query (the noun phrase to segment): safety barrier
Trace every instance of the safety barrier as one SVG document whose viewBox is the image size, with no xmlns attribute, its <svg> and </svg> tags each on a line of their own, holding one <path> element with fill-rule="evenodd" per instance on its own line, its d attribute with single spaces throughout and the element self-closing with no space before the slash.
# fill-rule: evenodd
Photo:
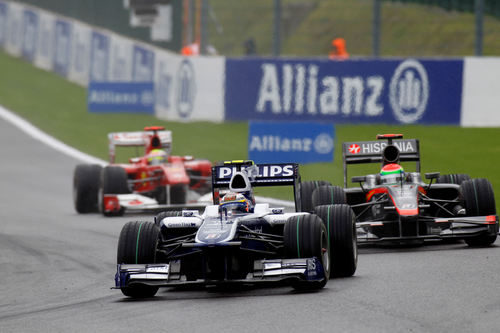
<svg viewBox="0 0 500 333">
<path fill-rule="evenodd" d="M 0 0 L 0 47 L 10 54 L 22 58 L 40 68 L 55 72 L 73 82 L 86 86 L 91 82 L 153 82 L 155 91 L 154 106 L 156 117 L 174 121 L 245 121 L 249 120 L 304 121 L 340 123 L 433 124 L 471 126 L 500 126 L 500 112 L 496 110 L 500 102 L 500 58 L 414 59 L 354 59 L 343 61 L 298 58 L 288 59 L 201 57 L 185 57 L 84 23 L 24 4 Z"/>
</svg>

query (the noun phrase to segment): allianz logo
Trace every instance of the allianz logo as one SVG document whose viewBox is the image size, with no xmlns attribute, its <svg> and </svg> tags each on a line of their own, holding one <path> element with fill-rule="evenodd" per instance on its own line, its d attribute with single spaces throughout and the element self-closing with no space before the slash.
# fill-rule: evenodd
<svg viewBox="0 0 500 333">
<path fill-rule="evenodd" d="M 261 68 L 262 73 L 255 110 L 260 114 L 269 111 L 274 114 L 287 114 L 316 116 L 321 115 L 360 116 L 381 117 L 388 106 L 384 104 L 386 89 L 386 81 L 382 75 L 360 76 L 319 76 L 320 66 L 313 64 L 295 64 L 285 63 L 281 65 L 273 63 L 262 63 Z M 389 88 L 389 102 L 396 119 L 403 123 L 413 123 L 422 117 L 427 105 L 429 93 L 429 85 L 426 71 L 422 64 L 415 60 L 409 59 L 402 62 L 396 69 L 390 81 Z"/>
<path fill-rule="evenodd" d="M 328 133 L 322 133 L 313 138 L 308 137 L 296 138 L 283 137 L 279 135 L 252 135 L 250 139 L 249 151 L 270 152 L 315 152 L 319 154 L 332 154 L 334 145 L 333 139 Z"/>
<path fill-rule="evenodd" d="M 154 97 L 151 93 L 145 92 L 142 93 L 142 96 L 136 93 L 131 93 L 117 92 L 109 90 L 102 90 L 100 91 L 96 90 L 92 90 L 89 95 L 89 103 L 108 104 L 136 104 L 143 101 L 143 104 L 152 104 Z"/>
</svg>

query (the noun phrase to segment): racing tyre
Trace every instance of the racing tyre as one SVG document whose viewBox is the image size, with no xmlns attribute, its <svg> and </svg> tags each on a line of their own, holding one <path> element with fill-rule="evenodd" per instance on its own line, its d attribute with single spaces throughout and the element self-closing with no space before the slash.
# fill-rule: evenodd
<svg viewBox="0 0 500 333">
<path fill-rule="evenodd" d="M 75 167 L 73 178 L 73 199 L 75 210 L 81 214 L 94 212 L 98 212 L 98 195 L 100 180 L 100 176 L 102 168 L 100 165 L 80 164 Z"/>
<path fill-rule="evenodd" d="M 471 179 L 469 175 L 467 174 L 450 174 L 446 175 L 440 175 L 436 183 L 440 183 L 455 184 L 459 185 L 463 183 L 464 181 L 469 180 Z"/>
<path fill-rule="evenodd" d="M 325 278 L 321 281 L 295 281 L 292 285 L 294 289 L 301 290 L 314 290 L 324 288 L 330 275 L 330 251 L 328 247 L 328 239 L 326 229 L 320 218 L 316 215 L 301 215 L 290 217 L 287 221 L 284 228 L 284 245 L 286 258 L 310 258 L 315 257 L 319 259 L 324 269 Z"/>
<path fill-rule="evenodd" d="M 179 184 L 175 185 L 170 186 L 170 204 L 185 204 L 187 200 L 186 201 L 187 191 L 187 186 L 184 184 Z"/>
<path fill-rule="evenodd" d="M 104 212 L 104 203 L 103 196 L 106 194 L 126 194 L 130 192 L 127 179 L 128 179 L 126 171 L 122 168 L 117 166 L 108 166 L 102 169 L 101 176 L 101 187 L 99 197 L 99 204 L 101 210 L 105 216 L 118 216 L 123 215 L 123 210 L 116 212 Z"/>
<path fill-rule="evenodd" d="M 159 229 L 153 222 L 136 221 L 126 223 L 122 229 L 119 238 L 117 254 L 117 264 L 144 264 L 155 263 L 156 259 L 156 251 L 159 238 Z M 136 284 L 128 287 L 121 288 L 122 293 L 126 296 L 137 298 L 153 297 L 157 292 L 159 287 Z"/>
<path fill-rule="evenodd" d="M 476 179 L 466 180 L 459 186 L 467 216 L 477 216 L 496 215 L 496 208 L 493 189 L 491 183 L 486 179 L 478 178 Z M 466 238 L 465 241 L 469 246 L 487 246 L 492 244 L 497 238 L 497 232 L 493 234 L 483 234 L 470 238 Z"/>
<path fill-rule="evenodd" d="M 328 239 L 330 250 L 330 277 L 348 277 L 353 275 L 356 270 L 358 257 L 355 215 L 350 206 L 346 204 L 341 204 L 337 205 L 324 205 L 315 207 L 315 212 L 323 221 L 327 229 Z"/>
<path fill-rule="evenodd" d="M 317 188 L 313 191 L 312 198 L 312 203 L 313 207 L 322 205 L 345 204 L 347 203 L 346 195 L 343 188 L 338 186 L 334 186 L 322 185 Z"/>
<path fill-rule="evenodd" d="M 182 211 L 163 211 L 156 215 L 154 219 L 155 224 L 159 227 L 162 220 L 166 217 L 173 217 L 182 216 Z"/>
<path fill-rule="evenodd" d="M 305 181 L 301 183 L 300 188 L 300 208 L 301 207 L 300 211 L 305 212 L 312 212 L 314 208 L 312 200 L 312 196 L 315 189 L 323 185 L 332 185 L 327 181 Z M 297 198 L 296 201 L 296 207 L 299 207 L 297 204 Z"/>
</svg>

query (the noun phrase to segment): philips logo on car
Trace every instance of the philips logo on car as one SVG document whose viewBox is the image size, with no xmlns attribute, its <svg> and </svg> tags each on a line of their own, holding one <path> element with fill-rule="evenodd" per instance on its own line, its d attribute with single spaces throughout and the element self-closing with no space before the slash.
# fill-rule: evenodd
<svg viewBox="0 0 500 333">
<path fill-rule="evenodd" d="M 88 110 L 92 112 L 133 112 L 153 114 L 155 102 L 154 93 L 154 84 L 151 82 L 90 82 L 88 89 Z"/>
<path fill-rule="evenodd" d="M 293 162 L 300 163 L 329 162 L 333 161 L 334 139 L 334 126 L 330 124 L 314 123 L 310 122 L 298 123 L 262 122 L 250 122 L 249 129 L 248 145 L 249 159 L 253 160 L 257 163 L 272 163 Z"/>
<path fill-rule="evenodd" d="M 294 165 L 292 164 L 288 165 L 258 165 L 259 171 L 257 177 L 290 177 L 294 175 Z M 217 167 L 217 177 L 220 179 L 230 179 L 234 173 L 238 171 L 237 167 Z"/>
</svg>

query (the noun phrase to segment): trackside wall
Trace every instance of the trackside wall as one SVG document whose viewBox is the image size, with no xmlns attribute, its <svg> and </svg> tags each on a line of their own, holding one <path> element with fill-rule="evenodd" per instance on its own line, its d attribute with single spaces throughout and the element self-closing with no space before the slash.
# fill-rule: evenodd
<svg viewBox="0 0 500 333">
<path fill-rule="evenodd" d="M 90 81 L 133 82 L 153 82 L 155 87 L 155 113 L 158 118 L 175 121 L 286 121 L 340 123 L 428 124 L 493 127 L 500 126 L 500 58 L 414 59 L 353 59 L 346 61 L 333 61 L 325 59 L 292 58 L 288 59 L 259 58 L 185 57 L 115 33 L 35 7 L 15 2 L 0 0 L 0 47 L 13 56 L 21 57 L 39 68 L 55 72 L 73 82 L 86 87 Z"/>
<path fill-rule="evenodd" d="M 55 72 L 75 83 L 86 87 L 90 81 L 141 82 L 155 82 L 155 109 L 157 117 L 175 121 L 209 121 L 220 122 L 224 120 L 223 91 L 225 58 L 221 57 L 195 57 L 185 58 L 176 54 L 133 39 L 127 38 L 107 30 L 94 27 L 78 21 L 27 5 L 0 0 L 0 47 L 13 56 L 21 57 L 39 68 Z"/>
</svg>

